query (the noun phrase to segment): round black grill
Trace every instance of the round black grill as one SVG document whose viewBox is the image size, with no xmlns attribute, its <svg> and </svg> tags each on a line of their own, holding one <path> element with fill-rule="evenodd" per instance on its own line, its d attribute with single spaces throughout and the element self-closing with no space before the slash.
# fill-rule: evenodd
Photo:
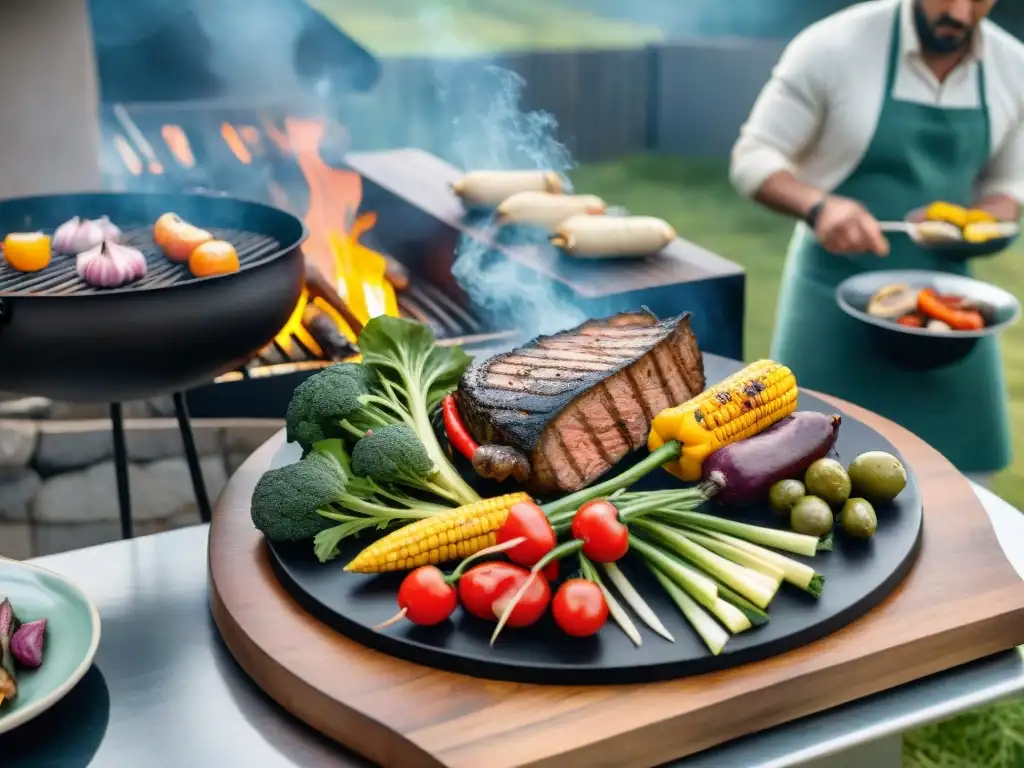
<svg viewBox="0 0 1024 768">
<path fill-rule="evenodd" d="M 142 226 L 124 231 L 120 240 L 122 244 L 138 248 L 146 256 L 148 267 L 147 274 L 141 279 L 115 289 L 92 287 L 79 277 L 76 270 L 76 257 L 72 255 L 54 254 L 50 264 L 43 270 L 33 273 L 24 273 L 13 269 L 4 261 L 0 260 L 0 295 L 59 295 L 63 296 L 163 289 L 199 281 L 189 271 L 187 264 L 173 262 L 165 257 L 152 240 L 152 226 Z M 278 255 L 284 246 L 276 238 L 233 229 L 209 228 L 215 238 L 231 243 L 237 252 L 242 270 L 262 264 Z M 217 278 L 200 278 L 205 281 Z"/>
</svg>

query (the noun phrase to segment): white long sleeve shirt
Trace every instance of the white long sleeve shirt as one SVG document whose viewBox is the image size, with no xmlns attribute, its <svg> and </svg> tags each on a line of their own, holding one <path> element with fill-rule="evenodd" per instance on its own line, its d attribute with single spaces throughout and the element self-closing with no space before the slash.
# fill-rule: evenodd
<svg viewBox="0 0 1024 768">
<path fill-rule="evenodd" d="M 731 178 L 739 193 L 751 198 L 770 176 L 785 169 L 806 183 L 830 192 L 855 169 L 871 142 L 883 104 L 895 12 L 900 12 L 900 52 L 893 94 L 898 100 L 954 108 L 977 107 L 980 103 L 977 72 L 979 61 L 983 62 L 991 129 L 991 158 L 979 181 L 978 195 L 1005 193 L 1024 205 L 1024 44 L 993 23 L 985 20 L 974 33 L 971 53 L 941 84 L 923 62 L 913 18 L 913 0 L 872 0 L 841 11 L 808 27 L 789 44 L 755 104 L 732 153 Z"/>
</svg>

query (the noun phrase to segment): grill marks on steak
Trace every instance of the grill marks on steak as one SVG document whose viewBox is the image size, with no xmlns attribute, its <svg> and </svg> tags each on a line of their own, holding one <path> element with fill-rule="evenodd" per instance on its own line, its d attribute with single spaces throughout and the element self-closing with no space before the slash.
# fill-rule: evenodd
<svg viewBox="0 0 1024 768">
<path fill-rule="evenodd" d="M 639 312 L 593 321 L 555 335 L 539 338 L 525 346 L 470 367 L 462 379 L 458 395 L 462 415 L 474 437 L 481 443 L 497 443 L 518 449 L 527 457 L 532 468 L 530 487 L 536 492 L 570 491 L 586 486 L 633 451 L 645 445 L 652 418 L 663 409 L 688 400 L 705 388 L 703 362 L 687 315 L 660 322 L 651 313 Z"/>
</svg>

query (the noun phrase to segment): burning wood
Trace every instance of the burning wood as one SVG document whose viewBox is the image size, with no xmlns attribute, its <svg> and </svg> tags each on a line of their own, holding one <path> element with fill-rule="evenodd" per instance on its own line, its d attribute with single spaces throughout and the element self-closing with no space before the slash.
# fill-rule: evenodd
<svg viewBox="0 0 1024 768">
<path fill-rule="evenodd" d="M 304 310 L 302 320 L 303 324 L 319 345 L 325 357 L 333 361 L 342 361 L 359 353 L 354 344 L 345 337 L 332 317 L 314 304 L 308 304 Z"/>
</svg>

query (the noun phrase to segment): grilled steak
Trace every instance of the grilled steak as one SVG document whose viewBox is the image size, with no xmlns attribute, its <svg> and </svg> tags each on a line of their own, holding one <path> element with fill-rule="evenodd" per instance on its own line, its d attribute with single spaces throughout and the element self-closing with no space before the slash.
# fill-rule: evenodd
<svg viewBox="0 0 1024 768">
<path fill-rule="evenodd" d="M 704 390 L 705 378 L 702 358 L 687 314 L 660 322 L 649 312 L 635 312 L 586 323 L 554 335 L 537 338 L 525 346 L 473 365 L 464 375 L 457 394 L 461 415 L 483 451 L 491 443 L 519 450 L 528 461 L 531 469 L 528 485 L 536 493 L 573 491 L 588 485 L 631 452 L 645 445 L 652 418 L 665 408 L 682 403 Z M 473 462 L 482 473 L 488 462 Z"/>
</svg>

